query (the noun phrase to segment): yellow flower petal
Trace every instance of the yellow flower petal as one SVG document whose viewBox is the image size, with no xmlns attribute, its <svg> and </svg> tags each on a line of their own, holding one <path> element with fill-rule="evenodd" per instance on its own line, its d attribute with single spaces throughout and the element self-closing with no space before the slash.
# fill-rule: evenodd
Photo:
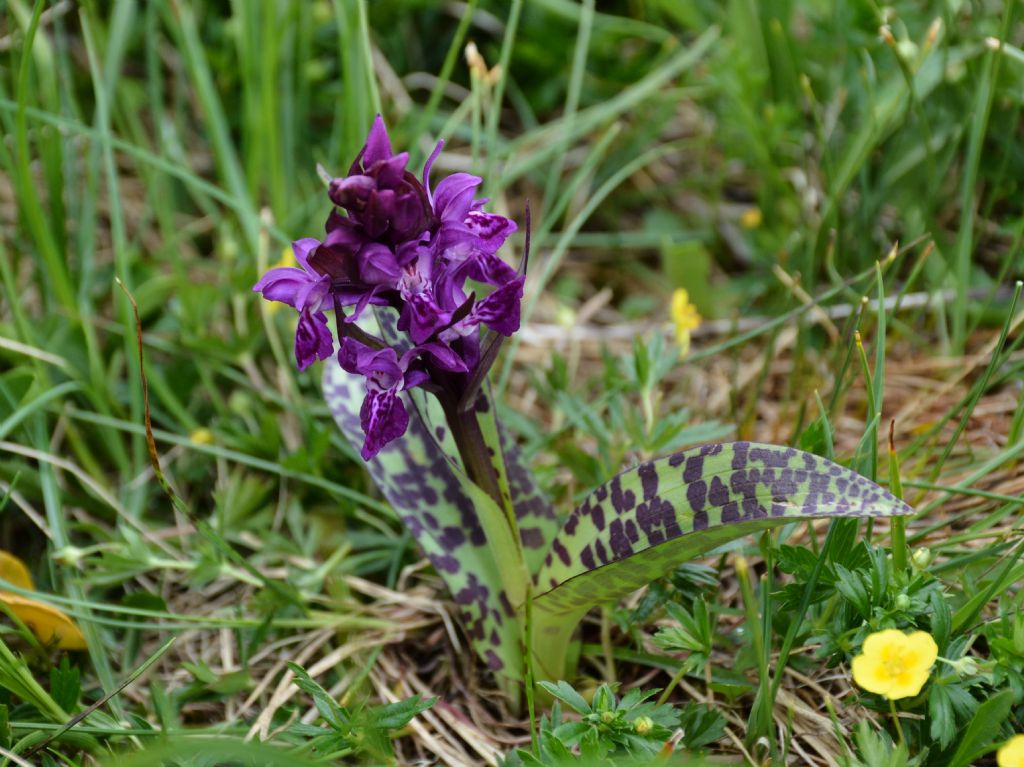
<svg viewBox="0 0 1024 767">
<path fill-rule="evenodd" d="M 19 558 L 8 552 L 0 550 L 0 578 L 12 584 L 21 588 L 31 590 L 35 588 L 29 571 L 27 567 Z"/>
<path fill-rule="evenodd" d="M 862 654 L 853 659 L 851 668 L 854 681 L 863 689 L 878 694 L 885 694 L 891 686 L 891 681 L 885 666 L 877 656 Z"/>
<path fill-rule="evenodd" d="M 925 669 L 905 672 L 892 677 L 891 687 L 884 693 L 887 698 L 894 700 L 915 696 L 919 694 L 929 677 L 929 671 Z"/>
<path fill-rule="evenodd" d="M 690 332 L 698 327 L 701 322 L 701 318 L 695 307 L 690 303 L 688 293 L 685 289 L 679 288 L 673 292 L 670 309 L 671 317 L 675 326 L 676 341 L 684 356 L 688 352 L 690 343 Z"/>
<path fill-rule="evenodd" d="M 997 753 L 997 761 L 998 767 L 1024 767 L 1024 735 L 1015 735 L 1000 748 Z"/>
<path fill-rule="evenodd" d="M 902 632 L 896 629 L 886 629 L 881 631 L 873 633 L 867 636 L 863 644 L 862 653 L 866 655 L 877 656 L 890 653 L 895 648 L 901 646 L 905 636 Z"/>
<path fill-rule="evenodd" d="M 915 669 L 928 671 L 936 661 L 938 654 L 938 647 L 931 635 L 923 631 L 917 631 L 905 636 L 905 644 L 904 657 L 907 663 L 914 665 Z"/>
<path fill-rule="evenodd" d="M 763 220 L 763 215 L 761 210 L 756 207 L 752 207 L 745 210 L 740 217 L 740 222 L 743 227 L 747 229 L 753 229 L 759 227 Z"/>
<path fill-rule="evenodd" d="M 0 591 L 0 601 L 30 629 L 42 643 L 47 645 L 54 644 L 60 649 L 81 650 L 87 647 L 85 637 L 71 618 L 56 608 L 36 600 L 8 592 Z"/>
<path fill-rule="evenodd" d="M 191 433 L 189 437 L 190 441 L 194 444 L 201 445 L 209 445 L 214 443 L 214 435 L 208 428 L 198 428 Z"/>
</svg>

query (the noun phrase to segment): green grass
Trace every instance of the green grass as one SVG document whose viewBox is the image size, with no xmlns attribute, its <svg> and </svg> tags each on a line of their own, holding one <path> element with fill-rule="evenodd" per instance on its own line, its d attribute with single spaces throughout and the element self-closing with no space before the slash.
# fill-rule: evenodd
<svg viewBox="0 0 1024 767">
<path fill-rule="evenodd" d="M 1018 149 L 1024 26 L 1012 2 L 998 15 L 982 3 L 898 3 L 887 20 L 872 3 L 628 2 L 472 0 L 460 19 L 438 4 L 395 0 L 53 3 L 7 0 L 0 24 L 0 546 L 27 561 L 45 598 L 77 618 L 91 649 L 72 657 L 81 688 L 68 687 L 55 654 L 37 651 L 8 623 L 0 633 L 0 749 L 22 755 L 141 669 L 173 634 L 180 637 L 143 676 L 46 746 L 48 763 L 200 764 L 199 736 L 216 736 L 217 759 L 289 762 L 341 763 L 360 749 L 347 741 L 325 761 L 314 698 L 283 677 L 287 660 L 308 670 L 333 652 L 363 647 L 315 676 L 367 732 L 397 733 L 403 759 L 430 741 L 420 732 L 377 724 L 401 661 L 419 667 L 430 693 L 468 707 L 463 683 L 484 684 L 460 660 L 433 676 L 439 658 L 459 657 L 435 607 L 446 599 L 395 518 L 328 417 L 314 372 L 294 371 L 290 317 L 260 304 L 250 287 L 293 239 L 320 232 L 327 207 L 316 165 L 343 174 L 378 110 L 418 165 L 440 137 L 451 160 L 484 176 L 495 207 L 521 222 L 527 201 L 535 224 L 525 314 L 537 327 L 566 324 L 565 343 L 541 345 L 524 332 L 510 347 L 496 378 L 508 416 L 550 493 L 565 506 L 627 462 L 728 433 L 785 442 L 835 457 L 887 482 L 879 457 L 892 417 L 903 494 L 920 512 L 906 529 L 907 545 L 931 550 L 930 570 L 885 567 L 889 532 L 833 526 L 827 531 L 787 530 L 708 559 L 715 586 L 684 571 L 613 614 L 613 663 L 601 660 L 597 625 L 584 630 L 583 674 L 614 668 L 625 685 L 658 668 L 648 687 L 674 685 L 682 654 L 651 651 L 658 598 L 689 606 L 702 593 L 718 630 L 706 672 L 684 674 L 673 696 L 707 695 L 732 733 L 711 748 L 740 758 L 764 736 L 777 756 L 807 742 L 799 723 L 780 739 L 775 695 L 790 668 L 808 676 L 844 669 L 868 630 L 888 621 L 947 634 L 940 654 L 974 653 L 985 670 L 961 677 L 940 666 L 934 685 L 955 690 L 906 707 L 948 725 L 952 742 L 917 718 L 903 721 L 911 756 L 931 748 L 924 765 L 964 764 L 1011 730 L 1024 731 L 1024 630 L 1014 620 L 1022 600 L 1019 531 L 1024 412 L 1021 307 L 1024 157 Z M 678 363 L 660 341 L 619 348 L 614 328 L 665 322 L 672 288 L 685 286 L 715 330 Z M 818 734 L 839 759 L 896 741 L 844 726 L 870 709 L 889 717 L 881 699 L 854 694 L 818 711 L 844 735 Z M 150 468 L 132 307 L 114 280 L 121 280 L 139 304 L 156 448 L 181 507 L 172 505 Z M 981 699 L 1014 690 L 995 731 L 978 724 Z M 500 78 L 471 78 L 462 51 L 471 39 Z M 573 318 L 605 287 L 609 300 L 572 337 Z M 737 551 L 753 563 L 739 598 L 731 562 Z M 803 294 L 835 312 L 832 338 Z M 276 735 L 263 747 L 241 742 L 255 724 Z M 637 374 L 644 353 L 662 362 L 652 379 Z M 945 289 L 954 299 L 922 305 L 915 297 Z M 757 207 L 762 223 L 746 228 L 741 215 Z M 488 711 L 523 736 L 499 705 Z M 420 605 L 401 614 L 389 597 Z M 609 352 L 580 338 L 607 339 Z"/>
</svg>

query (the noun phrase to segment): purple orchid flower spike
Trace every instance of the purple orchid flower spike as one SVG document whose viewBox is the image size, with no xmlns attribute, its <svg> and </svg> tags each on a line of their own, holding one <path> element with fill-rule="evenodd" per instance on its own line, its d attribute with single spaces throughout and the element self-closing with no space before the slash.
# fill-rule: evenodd
<svg viewBox="0 0 1024 767">
<path fill-rule="evenodd" d="M 335 310 L 341 344 L 338 357 L 341 367 L 366 378 L 366 396 L 360 416 L 366 439 L 362 453 L 367 459 L 406 431 L 409 419 L 402 393 L 419 386 L 429 389 L 449 412 L 463 412 L 456 406 L 475 395 L 498 349 L 495 340 L 512 335 L 519 327 L 523 278 L 496 254 L 517 225 L 511 219 L 482 210 L 486 200 L 475 197 L 483 180 L 469 173 L 455 173 L 430 188 L 430 171 L 441 149 L 440 142 L 423 168 L 422 181 L 407 170 L 408 153 L 395 154 L 382 118 L 378 115 L 362 148 L 345 177 L 329 179 L 328 196 L 335 206 L 327 218 L 324 240 L 302 239 L 293 245 L 300 268 L 272 268 L 253 288 L 267 299 L 287 303 L 300 313 L 294 350 L 300 370 L 331 356 L 335 345 L 324 310 Z M 356 323 L 371 305 L 397 312 L 397 330 L 406 337 L 394 348 L 364 332 Z M 487 345 L 481 350 L 481 328 L 488 328 Z M 488 287 L 479 295 L 469 282 Z"/>
<path fill-rule="evenodd" d="M 325 360 L 333 354 L 333 339 L 327 324 L 327 317 L 321 310 L 329 291 L 329 280 L 311 269 L 308 262 L 309 254 L 320 244 L 316 239 L 307 238 L 293 242 L 292 248 L 297 261 L 303 268 L 279 267 L 269 270 L 253 288 L 254 292 L 261 292 L 265 299 L 284 303 L 296 309 L 300 314 L 295 339 L 295 354 L 299 369 L 304 370 L 316 359 Z"/>
</svg>

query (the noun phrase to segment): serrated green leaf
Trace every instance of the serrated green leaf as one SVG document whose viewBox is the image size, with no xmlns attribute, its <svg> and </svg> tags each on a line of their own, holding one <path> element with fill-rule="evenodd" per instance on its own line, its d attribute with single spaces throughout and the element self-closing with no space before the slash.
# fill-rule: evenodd
<svg viewBox="0 0 1024 767">
<path fill-rule="evenodd" d="M 329 726 L 338 731 L 346 731 L 349 723 L 349 718 L 345 711 L 323 687 L 318 683 L 300 666 L 289 661 L 286 666 L 295 675 L 294 684 L 311 697 L 321 717 Z"/>
<path fill-rule="evenodd" d="M 543 681 L 539 685 L 554 697 L 563 701 L 578 713 L 583 714 L 591 713 L 593 709 L 581 695 L 569 684 L 565 681 L 561 681 L 554 683 Z"/>
<path fill-rule="evenodd" d="M 55 702 L 65 711 L 72 712 L 76 710 L 80 693 L 80 669 L 71 666 L 66 655 L 62 657 L 60 665 L 51 669 L 51 684 L 50 693 Z"/>
<path fill-rule="evenodd" d="M 840 593 L 858 612 L 865 620 L 871 616 L 871 598 L 868 588 L 859 574 L 850 571 L 841 565 L 836 564 L 835 569 L 837 576 L 835 587 Z"/>
<path fill-rule="evenodd" d="M 392 730 L 399 729 L 405 726 L 416 716 L 432 707 L 437 701 L 436 697 L 425 700 L 418 694 L 410 698 L 381 706 L 373 710 L 370 720 L 375 727 L 386 730 Z"/>
<path fill-rule="evenodd" d="M 931 609 L 931 633 L 940 651 L 944 651 L 951 634 L 952 620 L 952 614 L 948 602 L 940 591 L 934 591 L 929 596 L 928 602 Z"/>
<path fill-rule="evenodd" d="M 869 480 L 825 459 L 792 448 L 741 442 L 721 445 L 706 445 L 630 469 L 594 491 L 566 522 L 536 578 L 537 590 L 533 601 L 534 641 L 540 673 L 561 676 L 565 647 L 576 623 L 591 606 L 615 600 L 664 575 L 677 565 L 736 538 L 806 518 L 887 516 L 912 513 L 911 508 Z"/>
<path fill-rule="evenodd" d="M 930 691 L 928 703 L 929 707 L 930 736 L 940 744 L 940 748 L 944 750 L 952 743 L 956 733 L 956 725 L 953 706 L 947 691 L 943 685 L 933 685 Z"/>
</svg>

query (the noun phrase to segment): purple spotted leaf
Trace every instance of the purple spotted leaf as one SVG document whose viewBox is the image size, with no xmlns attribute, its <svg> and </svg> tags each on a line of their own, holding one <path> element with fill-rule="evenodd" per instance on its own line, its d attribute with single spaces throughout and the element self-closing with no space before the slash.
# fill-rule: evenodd
<svg viewBox="0 0 1024 767">
<path fill-rule="evenodd" d="M 410 417 L 406 434 L 386 445 L 366 463 L 369 473 L 446 584 L 459 611 L 461 622 L 482 662 L 501 679 L 511 682 L 508 692 L 514 694 L 514 684 L 523 677 L 520 617 L 512 606 L 523 601 L 528 573 L 515 567 L 518 549 L 504 514 L 487 494 L 470 481 L 459 463 L 456 449 L 446 427 L 431 424 L 444 422 L 441 414 L 426 415 L 437 402 L 415 391 L 399 393 Z M 359 421 L 365 383 L 362 378 L 331 364 L 325 366 L 323 385 L 325 399 L 344 436 L 357 451 L 365 438 Z"/>
<path fill-rule="evenodd" d="M 590 607 L 616 600 L 662 576 L 680 564 L 739 537 L 803 519 L 826 517 L 880 517 L 911 514 L 913 509 L 871 481 L 828 460 L 791 448 L 753 443 L 710 444 L 637 466 L 596 489 L 568 518 L 536 576 L 533 603 L 535 657 L 541 674 L 553 679 L 562 676 L 565 649 L 575 626 Z"/>
<path fill-rule="evenodd" d="M 532 473 L 526 468 L 521 451 L 512 436 L 497 418 L 497 410 L 486 383 L 478 391 L 475 410 L 503 494 L 512 505 L 518 525 L 523 557 L 531 573 L 535 573 L 547 551 L 548 544 L 559 530 L 559 521 L 549 500 L 538 486 Z M 414 397 L 423 404 L 418 410 L 428 433 L 444 435 L 438 443 L 456 464 L 458 453 L 448 431 L 442 410 L 417 393 Z M 401 353 L 409 349 L 409 342 L 397 329 L 397 314 L 393 311 L 378 307 L 374 314 L 380 336 Z"/>
</svg>

